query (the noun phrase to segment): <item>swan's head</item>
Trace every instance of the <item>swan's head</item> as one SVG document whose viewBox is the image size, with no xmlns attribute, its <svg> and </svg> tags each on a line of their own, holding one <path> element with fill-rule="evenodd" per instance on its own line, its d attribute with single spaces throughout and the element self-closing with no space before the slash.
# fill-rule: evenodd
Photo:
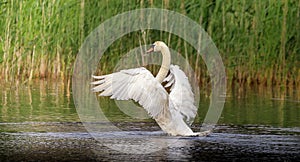
<svg viewBox="0 0 300 162">
<path fill-rule="evenodd" d="M 155 42 L 151 45 L 150 50 L 149 48 L 146 52 L 148 53 L 153 52 L 159 52 L 163 50 L 161 49 L 168 48 L 166 44 L 164 42 L 160 41 L 157 41 Z"/>
</svg>

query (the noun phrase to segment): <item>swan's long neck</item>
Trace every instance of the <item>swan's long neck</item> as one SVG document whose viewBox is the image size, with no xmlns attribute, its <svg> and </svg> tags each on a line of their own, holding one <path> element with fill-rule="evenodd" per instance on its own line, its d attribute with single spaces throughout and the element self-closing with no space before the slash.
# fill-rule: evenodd
<svg viewBox="0 0 300 162">
<path fill-rule="evenodd" d="M 171 58 L 169 49 L 166 45 L 164 48 L 163 46 L 161 52 L 163 57 L 162 60 L 162 64 L 160 69 L 157 75 L 156 74 L 156 78 L 161 84 L 167 75 L 170 68 Z"/>
</svg>

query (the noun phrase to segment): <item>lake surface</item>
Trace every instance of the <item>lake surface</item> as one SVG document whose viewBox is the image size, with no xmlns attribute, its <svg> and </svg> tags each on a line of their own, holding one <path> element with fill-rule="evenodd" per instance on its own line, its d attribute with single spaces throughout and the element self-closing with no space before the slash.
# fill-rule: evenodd
<svg viewBox="0 0 300 162">
<path fill-rule="evenodd" d="M 292 89 L 284 90 L 279 88 L 270 90 L 259 87 L 252 88 L 246 87 L 229 89 L 221 118 L 213 133 L 207 137 L 171 137 L 162 132 L 152 119 L 135 119 L 120 111 L 114 101 L 104 98 L 99 99 L 102 110 L 108 119 L 122 131 L 111 132 L 88 132 L 78 117 L 72 98 L 72 92 L 67 88 L 67 84 L 62 82 L 35 81 L 30 85 L 4 85 L 1 90 L 0 125 L 0 161 L 81 161 L 85 160 L 94 161 L 118 161 L 122 160 L 131 161 L 160 161 L 164 160 L 175 161 L 227 161 L 240 160 L 291 161 L 300 160 L 300 92 Z M 199 111 L 192 128 L 197 131 L 200 127 L 209 105 L 209 95 L 203 92 L 200 99 Z M 141 151 L 147 147 L 159 148 L 159 150 L 148 154 L 128 154 L 135 145 L 141 145 L 145 147 L 137 148 Z M 117 147 L 124 151 L 118 151 L 112 147 Z M 99 125 L 103 123 L 92 123 Z"/>
</svg>

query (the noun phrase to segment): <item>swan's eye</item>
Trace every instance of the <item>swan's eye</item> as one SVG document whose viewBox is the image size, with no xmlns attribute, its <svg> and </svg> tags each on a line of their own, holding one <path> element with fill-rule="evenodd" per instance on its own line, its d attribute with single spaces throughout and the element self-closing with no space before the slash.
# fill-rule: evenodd
<svg viewBox="0 0 300 162">
<path fill-rule="evenodd" d="M 152 43 L 151 48 L 154 48 L 155 46 L 155 44 L 153 44 Z"/>
</svg>

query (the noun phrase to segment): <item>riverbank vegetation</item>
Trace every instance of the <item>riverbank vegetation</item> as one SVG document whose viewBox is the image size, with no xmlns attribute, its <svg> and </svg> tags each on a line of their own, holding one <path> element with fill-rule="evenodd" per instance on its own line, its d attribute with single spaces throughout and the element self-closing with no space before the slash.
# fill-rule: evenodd
<svg viewBox="0 0 300 162">
<path fill-rule="evenodd" d="M 17 80 L 21 82 L 29 81 L 35 78 L 42 78 L 70 80 L 75 59 L 81 45 L 90 32 L 104 21 L 120 13 L 131 10 L 151 7 L 168 9 L 185 15 L 200 24 L 203 28 L 209 34 L 219 50 L 226 68 L 228 84 L 239 85 L 257 85 L 300 88 L 300 1 L 295 0 L 269 1 L 250 1 L 244 0 L 238 1 L 232 0 L 228 1 L 210 0 L 199 1 L 195 0 L 190 1 L 186 0 L 176 1 L 165 0 L 161 1 L 146 0 L 132 1 L 123 1 L 113 0 L 107 1 L 67 0 L 63 1 L 59 0 L 46 1 L 40 0 L 30 0 L 24 1 L 10 0 L 0 2 L 0 79 L 9 82 L 13 82 Z M 175 47 L 194 66 L 195 75 L 202 80 L 200 84 L 210 83 L 204 63 L 198 60 L 194 49 L 190 48 L 182 39 L 167 33 L 149 31 L 152 37 L 145 37 L 139 32 L 134 32 L 123 37 L 121 41 L 117 41 L 108 51 L 111 55 L 105 59 L 101 66 L 108 73 L 122 55 L 141 44 L 149 44 L 157 39 L 166 40 L 170 35 L 173 43 L 168 45 Z"/>
</svg>

